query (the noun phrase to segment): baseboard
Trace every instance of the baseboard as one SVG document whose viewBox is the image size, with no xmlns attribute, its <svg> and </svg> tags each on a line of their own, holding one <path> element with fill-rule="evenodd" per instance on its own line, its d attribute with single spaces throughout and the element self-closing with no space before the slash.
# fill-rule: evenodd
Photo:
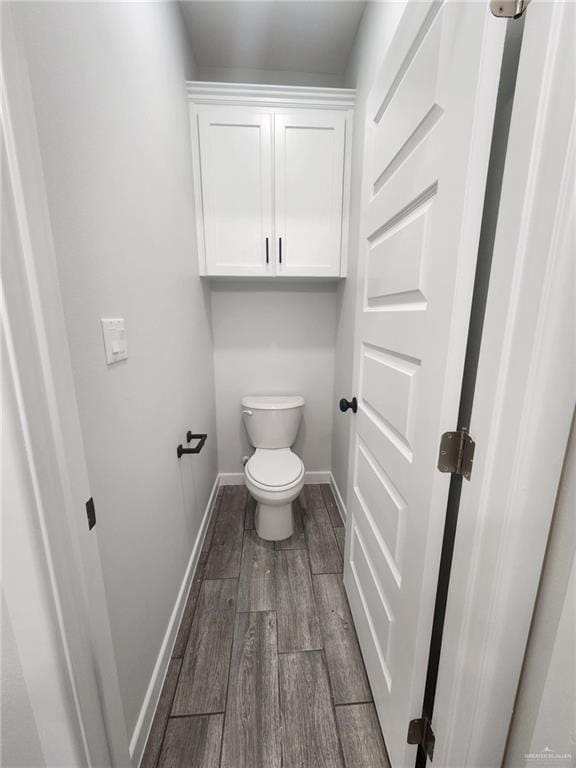
<svg viewBox="0 0 576 768">
<path fill-rule="evenodd" d="M 346 507 L 339 489 L 332 472 L 330 472 L 330 480 L 329 480 L 339 511 L 341 517 L 344 522 L 346 521 L 347 513 Z"/>
<path fill-rule="evenodd" d="M 305 484 L 332 483 L 332 476 L 330 471 L 312 471 L 308 472 L 305 472 Z M 219 473 L 219 481 L 221 486 L 230 485 L 240 485 L 244 484 L 244 475 L 241 471 L 237 473 Z"/>
<path fill-rule="evenodd" d="M 150 681 L 130 742 L 130 754 L 132 765 L 139 766 L 141 761 L 168 668 L 177 633 L 195 573 L 220 483 L 220 479 L 218 475 L 212 489 L 195 544 L 192 551 L 184 576 L 152 674 Z"/>
</svg>

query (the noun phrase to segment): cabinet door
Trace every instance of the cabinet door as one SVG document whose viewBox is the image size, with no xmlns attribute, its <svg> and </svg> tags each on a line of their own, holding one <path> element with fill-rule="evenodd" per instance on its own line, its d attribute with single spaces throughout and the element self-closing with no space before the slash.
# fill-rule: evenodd
<svg viewBox="0 0 576 768">
<path fill-rule="evenodd" d="M 291 114 L 275 114 L 275 253 L 277 274 L 288 276 L 339 276 L 341 272 L 341 259 L 346 115 L 341 112 L 295 110 Z"/>
<path fill-rule="evenodd" d="M 198 112 L 198 125 L 203 223 L 203 236 L 207 275 L 264 275 L 274 273 L 272 230 L 272 167 L 271 114 L 224 107 Z"/>
</svg>

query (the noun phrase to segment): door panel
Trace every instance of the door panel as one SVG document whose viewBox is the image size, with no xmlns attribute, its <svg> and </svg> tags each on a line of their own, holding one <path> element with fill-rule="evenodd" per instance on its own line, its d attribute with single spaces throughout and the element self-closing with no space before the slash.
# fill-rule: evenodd
<svg viewBox="0 0 576 768">
<path fill-rule="evenodd" d="M 504 30 L 481 4 L 409 4 L 367 104 L 362 240 L 360 249 L 355 378 L 359 405 L 352 442 L 349 545 L 346 555 L 345 582 L 393 768 L 414 764 L 415 748 L 405 744 L 409 720 L 421 715 L 422 701 L 449 477 L 437 472 L 436 463 L 440 434 L 456 425 L 487 165 Z"/>
<path fill-rule="evenodd" d="M 198 127 L 201 163 L 201 188 L 207 273 L 215 275 L 260 275 L 273 274 L 272 190 L 272 157 L 271 114 L 220 107 L 200 112 L 198 116 Z M 269 242 L 269 264 L 266 258 L 266 237 Z"/>
<path fill-rule="evenodd" d="M 283 275 L 338 276 L 340 272 L 344 172 L 345 116 L 342 112 L 311 112 L 302 110 L 298 113 L 275 116 L 275 154 L 276 196 L 275 209 L 277 273 Z M 282 238 L 282 262 L 279 253 L 279 238 Z"/>
</svg>

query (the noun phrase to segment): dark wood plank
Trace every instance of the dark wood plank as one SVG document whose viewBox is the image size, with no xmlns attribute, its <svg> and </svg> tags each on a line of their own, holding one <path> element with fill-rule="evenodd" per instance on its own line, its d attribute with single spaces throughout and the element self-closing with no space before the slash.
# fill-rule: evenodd
<svg viewBox="0 0 576 768">
<path fill-rule="evenodd" d="M 165 729 L 167 724 L 180 670 L 181 663 L 181 659 L 171 659 L 168 668 L 166 676 L 148 738 L 144 754 L 140 766 L 143 768 L 156 768 L 161 751 Z"/>
<path fill-rule="evenodd" d="M 250 530 L 255 528 L 255 520 L 256 502 L 254 498 L 248 494 L 246 509 L 245 514 L 244 526 L 245 530 Z"/>
<path fill-rule="evenodd" d="M 276 616 L 274 612 L 238 613 L 236 620 L 223 743 L 221 768 L 281 768 L 281 749 L 278 680 L 278 661 L 276 631 Z"/>
<path fill-rule="evenodd" d="M 337 723 L 343 751 L 346 768 L 390 768 L 382 736 L 377 717 L 373 704 L 357 704 L 336 708 Z"/>
<path fill-rule="evenodd" d="M 322 649 L 322 641 L 306 550 L 297 549 L 276 552 L 276 600 L 278 623 L 278 647 L 280 652 Z"/>
<path fill-rule="evenodd" d="M 202 553 L 208 553 L 210 549 L 213 537 L 214 530 L 222 499 L 224 488 L 219 488 L 216 499 L 212 510 L 210 519 L 202 547 Z"/>
<path fill-rule="evenodd" d="M 225 486 L 215 526 L 214 534 L 207 562 L 205 575 L 205 579 L 217 579 L 238 577 L 240 572 L 241 554 L 244 525 L 244 515 L 247 497 L 247 492 L 245 486 Z"/>
<path fill-rule="evenodd" d="M 303 504 L 305 512 L 311 512 L 317 509 L 325 509 L 325 505 L 320 484 L 306 484 L 304 487 L 302 496 L 303 500 Z"/>
<path fill-rule="evenodd" d="M 238 611 L 266 611 L 275 609 L 275 562 L 274 543 L 260 538 L 254 530 L 246 530 L 244 535 L 237 608 Z"/>
<path fill-rule="evenodd" d="M 194 616 L 172 709 L 172 715 L 210 714 L 224 711 L 226 696 L 238 581 L 234 579 L 204 581 L 201 588 L 197 608 Z"/>
<path fill-rule="evenodd" d="M 160 760 L 159 768 L 218 768 L 220 756 L 221 738 L 223 723 L 223 714 L 169 719 Z"/>
<path fill-rule="evenodd" d="M 325 506 L 328 512 L 332 525 L 336 528 L 344 525 L 330 485 L 328 484 L 322 484 L 320 487 Z"/>
<path fill-rule="evenodd" d="M 343 558 L 344 558 L 345 544 L 345 527 L 338 527 L 334 529 L 335 536 L 337 541 L 338 547 Z"/>
<path fill-rule="evenodd" d="M 340 574 L 313 575 L 313 582 L 318 613 L 333 696 L 335 704 L 341 704 L 372 701 L 371 694 L 353 622 Z"/>
<path fill-rule="evenodd" d="M 196 607 L 204 573 L 207 556 L 207 553 L 201 553 L 199 559 L 197 567 L 187 600 L 172 653 L 172 658 L 179 658 L 183 657 L 191 628 L 193 617 Z"/>
<path fill-rule="evenodd" d="M 343 568 L 343 561 L 336 540 L 333 527 L 328 514 L 325 508 L 317 508 L 308 509 L 305 518 L 305 533 L 312 573 L 341 573 Z"/>
<path fill-rule="evenodd" d="M 280 699 L 283 740 L 283 768 L 344 768 L 342 756 L 330 696 L 330 689 L 322 652 L 280 654 L 279 659 Z"/>
<path fill-rule="evenodd" d="M 300 497 L 293 504 L 293 511 L 294 531 L 291 537 L 276 542 L 276 550 L 289 549 L 306 549 L 306 541 L 304 531 L 304 514 Z"/>
</svg>

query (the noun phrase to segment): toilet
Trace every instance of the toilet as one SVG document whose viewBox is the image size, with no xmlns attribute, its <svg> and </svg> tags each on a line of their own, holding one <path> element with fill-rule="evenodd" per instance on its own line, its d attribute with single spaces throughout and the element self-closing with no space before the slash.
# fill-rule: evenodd
<svg viewBox="0 0 576 768">
<path fill-rule="evenodd" d="M 245 396 L 241 401 L 243 419 L 251 445 L 256 449 L 244 466 L 245 483 L 249 492 L 257 503 L 255 524 L 258 535 L 264 539 L 274 541 L 289 538 L 293 532 L 292 502 L 297 498 L 303 488 L 305 469 L 302 461 L 291 449 L 298 431 L 305 402 L 302 396 Z"/>
</svg>

